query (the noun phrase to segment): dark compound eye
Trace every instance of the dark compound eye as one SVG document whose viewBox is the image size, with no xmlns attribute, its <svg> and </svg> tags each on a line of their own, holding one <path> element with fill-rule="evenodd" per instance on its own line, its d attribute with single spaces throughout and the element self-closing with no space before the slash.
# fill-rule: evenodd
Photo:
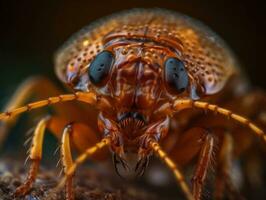
<svg viewBox="0 0 266 200">
<path fill-rule="evenodd" d="M 98 85 L 102 83 L 105 80 L 109 73 L 111 69 L 114 59 L 113 55 L 111 52 L 107 51 L 103 51 L 97 55 L 90 65 L 89 70 L 89 76 L 90 80 L 93 84 Z"/>
<path fill-rule="evenodd" d="M 185 91 L 188 86 L 189 82 L 189 80 L 187 72 L 183 63 L 183 62 L 176 58 L 170 58 L 166 60 L 165 65 L 165 78 L 166 82 L 170 88 L 172 90 L 178 92 L 176 93 L 181 93 Z"/>
</svg>

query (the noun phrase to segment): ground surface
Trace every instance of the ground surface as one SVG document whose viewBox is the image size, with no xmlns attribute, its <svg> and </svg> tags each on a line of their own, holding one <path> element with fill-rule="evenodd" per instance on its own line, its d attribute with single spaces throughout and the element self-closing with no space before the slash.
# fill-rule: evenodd
<svg viewBox="0 0 266 200">
<path fill-rule="evenodd" d="M 157 199 L 153 195 L 143 191 L 140 189 L 126 184 L 121 181 L 117 181 L 113 178 L 109 178 L 108 175 L 100 175 L 99 173 L 92 170 L 85 170 L 82 172 L 77 174 L 75 181 L 76 181 L 75 192 L 76 200 L 149 200 L 153 200 Z M 48 194 L 51 194 L 51 189 L 57 184 L 58 180 L 58 172 L 44 170 L 42 169 L 34 186 L 30 194 L 25 197 L 15 198 L 13 195 L 15 188 L 21 184 L 25 178 L 26 173 L 24 165 L 20 163 L 11 163 L 8 161 L 0 161 L 0 200 L 47 200 Z M 62 191 L 51 195 L 49 195 L 49 200 L 64 200 L 64 192 Z"/>
</svg>

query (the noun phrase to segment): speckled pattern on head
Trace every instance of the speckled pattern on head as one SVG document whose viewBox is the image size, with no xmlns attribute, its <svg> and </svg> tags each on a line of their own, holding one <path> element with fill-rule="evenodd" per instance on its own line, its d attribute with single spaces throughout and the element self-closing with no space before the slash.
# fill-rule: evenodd
<svg viewBox="0 0 266 200">
<path fill-rule="evenodd" d="M 214 33 L 207 27 L 201 23 L 184 15 L 175 12 L 162 9 L 135 9 L 121 12 L 114 15 L 108 16 L 95 22 L 74 35 L 56 54 L 56 65 L 55 67 L 57 74 L 62 81 L 69 82 L 78 74 L 86 73 L 88 67 L 90 63 L 96 55 L 108 46 L 109 41 L 119 38 L 127 38 L 131 39 L 148 38 L 154 42 L 167 47 L 174 55 L 183 61 L 191 79 L 197 86 L 201 86 L 205 95 L 212 94 L 219 92 L 223 87 L 232 74 L 238 73 L 237 63 L 232 53 L 224 42 Z M 164 55 L 165 48 L 160 51 L 153 51 L 153 49 L 146 48 L 142 54 L 151 62 Z M 134 54 L 134 46 L 121 46 L 124 55 L 130 54 Z M 163 63 L 156 63 L 162 68 L 164 67 Z"/>
</svg>

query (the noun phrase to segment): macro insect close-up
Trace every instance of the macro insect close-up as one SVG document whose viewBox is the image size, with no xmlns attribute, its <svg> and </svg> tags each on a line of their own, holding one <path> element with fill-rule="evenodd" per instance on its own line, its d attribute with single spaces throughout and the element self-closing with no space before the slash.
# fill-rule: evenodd
<svg viewBox="0 0 266 200">
<path fill-rule="evenodd" d="M 24 197 L 30 193 L 38 175 L 45 145 L 44 140 L 47 135 L 47 130 L 57 138 L 60 144 L 60 155 L 63 168 L 63 173 L 49 193 L 64 191 L 64 199 L 75 200 L 75 175 L 79 170 L 79 166 L 88 160 L 100 163 L 112 157 L 113 167 L 107 170 L 114 170 L 120 178 L 143 177 L 150 166 L 159 163 L 149 161 L 156 156 L 162 163 L 161 168 L 166 167 L 172 174 L 176 181 L 176 189 L 181 191 L 180 196 L 172 199 L 181 199 L 196 200 L 205 199 L 206 189 L 210 199 L 246 199 L 242 192 L 245 179 L 257 180 L 246 168 L 259 169 L 265 163 L 251 159 L 260 154 L 265 155 L 266 138 L 265 131 L 266 123 L 265 114 L 266 96 L 263 90 L 251 88 L 238 60 L 226 43 L 207 26 L 195 19 L 171 10 L 155 8 L 142 9 L 138 8 L 119 12 L 95 21 L 72 36 L 55 54 L 54 68 L 58 78 L 66 87 L 68 92 L 61 91 L 48 79 L 41 76 L 29 78 L 19 87 L 10 99 L 0 115 L 1 125 L 0 142 L 5 141 L 10 129 L 15 126 L 19 115 L 49 106 L 53 110 L 53 114 L 44 114 L 36 124 L 30 141 L 28 174 L 23 181 L 13 192 L 14 197 Z M 37 94 L 37 101 L 27 102 L 32 93 Z M 246 149 L 255 149 L 251 153 Z"/>
</svg>

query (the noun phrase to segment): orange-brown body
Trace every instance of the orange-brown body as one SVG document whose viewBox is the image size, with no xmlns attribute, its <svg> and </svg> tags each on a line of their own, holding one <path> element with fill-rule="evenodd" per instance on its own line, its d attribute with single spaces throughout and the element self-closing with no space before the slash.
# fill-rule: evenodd
<svg viewBox="0 0 266 200">
<path fill-rule="evenodd" d="M 216 93 L 219 93 L 222 89 L 222 95 L 228 95 L 229 92 L 234 93 L 240 86 L 233 86 L 227 92 L 225 88 L 229 83 L 229 79 L 233 79 L 234 74 L 237 78 L 241 77 L 236 61 L 229 49 L 215 34 L 198 22 L 192 20 L 187 17 L 169 11 L 159 10 L 138 10 L 134 11 L 126 11 L 116 16 L 110 17 L 83 30 L 79 33 L 64 47 L 56 54 L 56 67 L 57 75 L 74 89 L 85 91 L 92 91 L 105 97 L 112 106 L 112 110 L 104 111 L 116 122 L 123 113 L 136 112 L 143 116 L 147 124 L 155 122 L 162 117 L 157 111 L 161 107 L 165 106 L 178 97 L 182 98 L 201 99 Z M 169 88 L 164 78 L 164 64 L 168 57 L 177 57 L 183 61 L 188 72 L 190 80 L 190 84 L 183 93 L 179 94 Z M 88 72 L 88 67 L 97 54 L 104 50 L 108 50 L 114 55 L 115 59 L 111 70 L 105 80 L 100 86 L 96 86 L 90 82 Z M 134 134 L 138 136 L 143 134 L 141 130 L 137 130 L 128 134 L 123 134 L 123 138 L 128 137 L 128 142 L 133 142 Z M 238 85 L 244 86 L 243 82 Z"/>
<path fill-rule="evenodd" d="M 3 113 L 0 118 L 12 117 L 20 113 L 39 107 L 65 101 L 79 100 L 89 104 L 82 110 L 73 111 L 73 115 L 63 117 L 63 113 L 71 110 L 73 105 L 63 108 L 57 108 L 58 116 L 44 119 L 36 130 L 33 144 L 41 145 L 45 127 L 50 129 L 60 138 L 64 126 L 68 125 L 64 130 L 62 141 L 63 145 L 62 149 L 63 161 L 67 178 L 67 199 L 73 199 L 72 188 L 72 176 L 78 164 L 104 146 L 109 145 L 114 155 L 115 166 L 120 164 L 127 169 L 127 154 L 137 154 L 135 170 L 138 176 L 143 174 L 152 153 L 157 153 L 167 165 L 171 168 L 188 199 L 200 199 L 204 181 L 212 164 L 213 157 L 217 157 L 220 167 L 218 172 L 216 197 L 221 198 L 224 188 L 230 185 L 224 179 L 230 179 L 229 169 L 234 154 L 232 148 L 233 144 L 241 143 L 238 152 L 250 146 L 248 134 L 243 133 L 243 140 L 234 142 L 235 138 L 239 137 L 241 129 L 228 121 L 213 115 L 205 115 L 201 112 L 189 109 L 194 107 L 215 112 L 224 115 L 245 125 L 266 142 L 264 132 L 244 117 L 210 103 L 220 104 L 249 116 L 254 116 L 254 110 L 248 109 L 242 110 L 245 106 L 265 105 L 265 95 L 259 92 L 250 93 L 250 98 L 255 98 L 248 104 L 244 100 L 249 90 L 248 85 L 233 54 L 224 42 L 215 34 L 201 23 L 180 14 L 158 9 L 139 9 L 130 11 L 126 11 L 104 19 L 86 28 L 72 38 L 56 55 L 56 72 L 60 79 L 77 93 L 70 95 L 61 95 L 35 104 L 31 104 L 16 110 Z M 192 193 L 185 182 L 181 173 L 174 163 L 184 166 L 192 162 L 195 156 L 199 156 L 192 182 Z M 36 162 L 33 166 L 27 183 L 16 192 L 22 194 L 26 193 L 35 178 L 41 152 L 40 148 L 33 147 L 30 157 Z M 70 144 L 83 153 L 74 163 L 71 159 Z M 170 157 L 160 148 L 159 143 L 166 148 Z M 19 106 L 20 102 L 8 106 L 8 110 L 12 107 Z M 104 138 L 94 148 L 92 143 Z M 215 149 L 219 149 L 219 153 L 215 154 Z M 239 110 L 235 109 L 236 101 Z M 73 121 L 80 123 L 68 124 Z"/>
</svg>

